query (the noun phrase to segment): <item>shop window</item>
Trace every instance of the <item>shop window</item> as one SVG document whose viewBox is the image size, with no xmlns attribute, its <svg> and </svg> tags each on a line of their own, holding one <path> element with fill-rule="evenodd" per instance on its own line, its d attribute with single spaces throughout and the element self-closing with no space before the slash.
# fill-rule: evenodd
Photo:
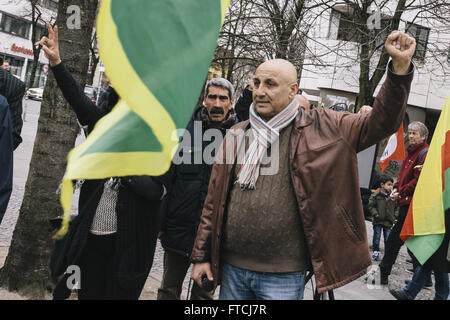
<svg viewBox="0 0 450 320">
<path fill-rule="evenodd" d="M 381 30 L 375 30 L 377 33 L 375 37 L 375 47 L 377 48 L 382 47 L 385 43 L 390 33 L 389 31 L 391 20 L 391 18 L 382 18 L 381 21 Z"/>
<path fill-rule="evenodd" d="M 44 64 L 39 64 L 38 68 L 36 70 L 33 87 L 45 87 L 46 75 L 44 71 Z M 26 73 L 25 82 L 28 84 L 29 81 L 31 76 L 31 72 L 33 64 L 33 60 L 28 60 L 28 63 Z"/>
<path fill-rule="evenodd" d="M 10 73 L 19 77 L 21 77 L 24 64 L 24 60 L 15 58 L 10 56 L 5 56 L 4 59 L 9 62 L 10 68 Z"/>
<path fill-rule="evenodd" d="M 27 39 L 29 38 L 30 27 L 29 23 L 23 20 L 7 15 L 3 13 L 0 25 L 0 31 L 1 31 Z"/>
<path fill-rule="evenodd" d="M 353 16 L 347 12 L 343 12 L 333 9 L 331 15 L 329 31 L 329 38 L 332 39 L 342 40 L 345 41 L 358 42 L 358 34 L 355 29 L 356 27 L 356 23 Z"/>
<path fill-rule="evenodd" d="M 48 33 L 47 29 L 42 26 L 38 25 L 37 27 L 36 25 L 36 41 L 40 40 L 44 36 L 48 36 Z"/>
<path fill-rule="evenodd" d="M 416 39 L 416 50 L 414 55 L 414 59 L 415 58 L 422 60 L 425 58 L 428 41 L 430 30 L 429 28 L 423 27 L 415 24 L 407 23 L 406 29 L 406 33 L 408 33 L 408 34 Z"/>
</svg>

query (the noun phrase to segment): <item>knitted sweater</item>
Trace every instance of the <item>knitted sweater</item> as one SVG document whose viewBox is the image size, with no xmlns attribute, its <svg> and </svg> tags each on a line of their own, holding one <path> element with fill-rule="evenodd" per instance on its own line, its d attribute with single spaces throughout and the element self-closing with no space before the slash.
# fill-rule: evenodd
<svg viewBox="0 0 450 320">
<path fill-rule="evenodd" d="M 223 261 L 237 267 L 258 272 L 265 272 L 280 273 L 301 271 L 307 269 L 310 264 L 310 260 L 302 225 L 295 196 L 291 182 L 288 157 L 280 157 L 279 171 L 274 175 L 260 175 L 254 190 L 241 189 L 238 183 L 235 183 L 232 189 L 227 214 L 227 222 L 225 226 L 224 241 L 224 250 Z M 288 154 L 289 139 L 292 128 L 292 124 L 280 132 L 279 149 L 280 154 Z M 241 165 L 236 165 L 235 175 L 239 171 Z"/>
</svg>

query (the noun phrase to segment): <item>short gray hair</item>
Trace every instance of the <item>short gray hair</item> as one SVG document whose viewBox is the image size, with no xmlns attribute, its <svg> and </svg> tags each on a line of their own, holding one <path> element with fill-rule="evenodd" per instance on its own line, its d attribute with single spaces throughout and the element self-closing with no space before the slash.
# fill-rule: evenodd
<svg viewBox="0 0 450 320">
<path fill-rule="evenodd" d="M 234 88 L 232 84 L 227 80 L 223 78 L 212 78 L 207 84 L 205 90 L 205 95 L 208 95 L 209 89 L 212 86 L 220 87 L 228 90 L 230 100 L 234 99 L 233 98 L 234 92 Z"/>
<path fill-rule="evenodd" d="M 416 121 L 413 122 L 408 125 L 408 130 L 411 130 L 418 131 L 421 137 L 423 137 L 427 138 L 429 133 L 429 131 L 426 126 L 422 122 Z"/>
</svg>

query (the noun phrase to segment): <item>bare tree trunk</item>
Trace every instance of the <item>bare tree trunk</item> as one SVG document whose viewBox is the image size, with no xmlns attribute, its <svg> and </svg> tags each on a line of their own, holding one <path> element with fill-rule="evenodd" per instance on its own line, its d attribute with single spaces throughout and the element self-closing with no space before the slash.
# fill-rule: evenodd
<svg viewBox="0 0 450 320">
<path fill-rule="evenodd" d="M 369 40 L 366 35 L 361 35 L 360 61 L 359 91 L 358 100 L 356 107 L 355 112 L 358 112 L 360 108 L 364 105 L 373 105 L 373 92 L 371 91 L 370 74 L 370 55 Z"/>
<path fill-rule="evenodd" d="M 33 58 L 32 67 L 30 77 L 28 84 L 28 88 L 32 88 L 36 86 L 34 86 L 36 71 L 39 64 L 39 58 L 41 50 L 40 47 L 33 46 L 35 45 L 33 44 L 37 41 L 36 37 L 37 29 L 38 22 L 41 16 L 41 12 L 38 10 L 37 5 L 37 1 L 35 0 L 30 0 L 31 8 L 31 13 L 33 29 L 32 32 L 32 37 L 31 42 L 32 40 Z"/>
<path fill-rule="evenodd" d="M 92 85 L 93 85 L 95 74 L 100 58 L 98 52 L 96 37 L 97 37 L 97 33 L 95 32 L 91 40 L 90 49 L 91 61 L 90 65 L 92 69 L 91 68 L 91 72 L 88 77 L 87 84 Z"/>
<path fill-rule="evenodd" d="M 22 205 L 10 248 L 4 267 L 0 271 L 0 285 L 11 291 L 16 291 L 33 299 L 43 299 L 52 289 L 49 267 L 50 258 L 53 242 L 49 223 L 50 219 L 62 214 L 59 197 L 56 192 L 64 174 L 67 154 L 73 146 L 79 129 L 74 112 L 66 102 L 57 86 L 54 76 L 50 71 L 44 94 L 39 120 L 37 133 Z M 89 55 L 89 50 L 93 24 L 98 0 L 59 0 L 57 23 L 59 31 L 60 52 L 63 60 L 76 79 L 82 84 L 86 82 Z M 69 5 L 79 5 L 81 14 L 81 29 L 67 30 L 66 22 L 68 17 L 66 12 Z"/>
<path fill-rule="evenodd" d="M 37 68 L 39 64 L 40 49 L 33 49 L 34 57 L 34 59 L 32 63 L 32 67 L 30 77 L 28 84 L 28 88 L 31 88 L 36 87 L 35 84 L 35 80 L 36 76 Z"/>
<path fill-rule="evenodd" d="M 389 56 L 383 45 L 383 47 L 376 69 L 370 78 L 370 59 L 371 53 L 368 44 L 371 40 L 366 36 L 368 32 L 366 28 L 364 33 L 362 36 L 360 56 L 360 75 L 358 101 L 354 109 L 356 113 L 364 105 L 372 105 L 374 100 L 373 95 L 385 72 L 389 60 Z M 398 0 L 396 10 L 389 27 L 389 33 L 394 30 L 398 29 L 401 17 L 406 7 L 406 0 Z M 360 12 L 362 19 L 360 19 L 360 24 L 364 26 L 368 18 L 367 7 L 363 6 Z"/>
</svg>

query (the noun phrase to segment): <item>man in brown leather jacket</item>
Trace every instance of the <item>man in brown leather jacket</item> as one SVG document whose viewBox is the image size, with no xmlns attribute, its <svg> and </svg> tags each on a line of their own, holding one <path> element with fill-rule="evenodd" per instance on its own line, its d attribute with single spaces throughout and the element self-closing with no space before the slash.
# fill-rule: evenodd
<svg viewBox="0 0 450 320">
<path fill-rule="evenodd" d="M 226 137 L 212 170 L 209 188 L 191 258 L 194 265 L 191 276 L 200 286 L 205 275 L 216 285 L 221 284 L 220 299 L 232 300 L 255 299 L 303 299 L 306 270 L 313 269 L 319 293 L 340 287 L 364 275 L 371 262 L 358 182 L 357 153 L 395 132 L 403 121 L 413 74 L 412 58 L 415 48 L 415 40 L 402 32 L 395 31 L 388 37 L 385 46 L 392 59 L 388 66 L 387 77 L 374 103 L 372 112 L 365 114 L 341 113 L 322 109 L 304 113 L 294 98 L 298 90 L 297 77 L 294 65 L 282 59 L 268 61 L 259 66 L 253 78 L 253 104 L 250 109 L 250 120 L 234 126 Z M 277 170 L 271 172 L 267 167 L 268 163 Z M 250 140 L 242 138 L 245 133 Z"/>
</svg>

